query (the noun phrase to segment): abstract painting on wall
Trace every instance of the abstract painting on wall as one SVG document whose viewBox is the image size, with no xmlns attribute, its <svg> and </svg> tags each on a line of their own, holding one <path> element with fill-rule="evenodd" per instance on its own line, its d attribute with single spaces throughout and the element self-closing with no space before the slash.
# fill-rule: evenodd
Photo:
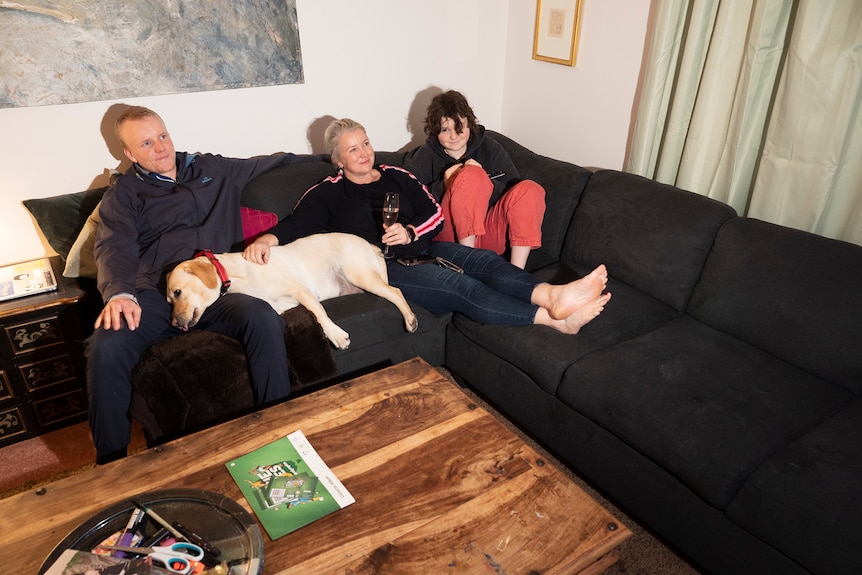
<svg viewBox="0 0 862 575">
<path fill-rule="evenodd" d="M 0 108 L 49 105 L 228 89 L 303 83 L 303 72 L 295 0 L 26 0 L 0 1 Z"/>
</svg>

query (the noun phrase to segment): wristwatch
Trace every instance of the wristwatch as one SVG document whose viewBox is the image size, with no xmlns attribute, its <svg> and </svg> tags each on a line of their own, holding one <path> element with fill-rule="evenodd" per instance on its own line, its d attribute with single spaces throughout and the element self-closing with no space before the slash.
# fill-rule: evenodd
<svg viewBox="0 0 862 575">
<path fill-rule="evenodd" d="M 416 239 L 416 234 L 415 230 L 411 227 L 409 226 L 405 226 L 410 242 L 411 243 L 415 241 Z"/>
</svg>

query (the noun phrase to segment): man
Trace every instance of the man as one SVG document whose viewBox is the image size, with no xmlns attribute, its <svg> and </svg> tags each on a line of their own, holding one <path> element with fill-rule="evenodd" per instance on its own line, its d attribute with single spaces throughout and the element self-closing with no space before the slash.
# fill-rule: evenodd
<svg viewBox="0 0 862 575">
<path fill-rule="evenodd" d="M 171 310 L 165 296 L 165 274 L 179 262 L 191 258 L 197 249 L 209 249 L 216 253 L 228 251 L 243 238 L 239 199 L 244 186 L 256 176 L 278 166 L 303 160 L 289 153 L 245 159 L 226 158 L 218 155 L 177 152 L 161 118 L 152 110 L 137 106 L 125 110 L 116 121 L 116 134 L 133 166 L 106 191 L 99 209 L 101 223 L 96 236 L 95 249 L 99 289 L 105 303 L 86 348 L 90 425 L 99 465 L 125 456 L 132 431 L 128 411 L 131 400 L 131 372 L 144 352 L 154 343 L 179 334 L 179 328 L 171 324 Z M 266 302 L 243 294 L 227 294 L 209 307 L 195 327 L 222 333 L 239 339 L 245 347 L 256 403 L 266 403 L 288 396 L 290 389 L 287 358 L 283 340 L 284 322 Z"/>
</svg>

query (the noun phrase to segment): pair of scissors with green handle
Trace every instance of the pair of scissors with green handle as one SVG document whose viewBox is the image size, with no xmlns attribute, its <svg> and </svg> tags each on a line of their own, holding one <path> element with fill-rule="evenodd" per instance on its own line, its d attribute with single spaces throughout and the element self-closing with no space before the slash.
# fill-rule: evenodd
<svg viewBox="0 0 862 575">
<path fill-rule="evenodd" d="M 154 563 L 156 563 L 172 572 L 184 575 L 191 574 L 197 565 L 204 557 L 204 551 L 200 546 L 186 542 L 176 542 L 170 545 L 151 547 L 141 547 L 121 546 L 101 545 L 100 548 L 144 555 L 148 555 Z"/>
</svg>

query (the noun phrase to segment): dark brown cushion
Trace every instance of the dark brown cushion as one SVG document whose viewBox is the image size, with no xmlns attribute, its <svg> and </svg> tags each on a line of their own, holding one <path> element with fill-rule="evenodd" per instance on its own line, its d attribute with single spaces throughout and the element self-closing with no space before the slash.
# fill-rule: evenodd
<svg viewBox="0 0 862 575">
<path fill-rule="evenodd" d="M 154 444 L 218 423 L 254 409 L 255 404 L 244 351 L 240 341 L 224 335 L 203 330 L 193 330 L 155 345 L 148 350 L 133 372 L 132 381 L 134 391 L 130 415 L 141 422 L 149 443 Z M 331 348 L 314 316 L 303 307 L 299 306 L 282 314 L 286 321 L 285 342 L 289 362 L 292 393 L 336 374 L 337 368 Z"/>
</svg>

